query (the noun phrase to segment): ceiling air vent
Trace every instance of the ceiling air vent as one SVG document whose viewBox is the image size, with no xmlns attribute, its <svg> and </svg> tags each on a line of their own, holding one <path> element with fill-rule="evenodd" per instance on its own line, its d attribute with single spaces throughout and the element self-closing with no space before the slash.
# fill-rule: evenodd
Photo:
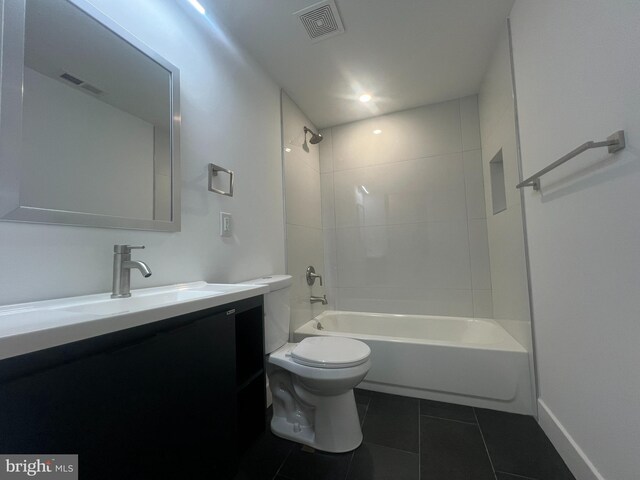
<svg viewBox="0 0 640 480">
<path fill-rule="evenodd" d="M 92 85 L 87 83 L 85 83 L 80 86 L 84 89 L 95 95 L 99 95 L 103 93 L 103 91 Z"/>
<path fill-rule="evenodd" d="M 72 75 L 68 73 L 63 73 L 60 77 L 76 85 L 80 85 L 84 82 L 83 81 Z"/>
<path fill-rule="evenodd" d="M 63 79 L 93 94 L 94 95 L 100 95 L 104 92 L 96 87 L 66 72 L 58 76 Z"/>
<path fill-rule="evenodd" d="M 294 13 L 300 20 L 310 38 L 314 43 L 339 34 L 344 33 L 344 28 L 336 6 L 334 0 L 326 0 L 314 4 L 306 8 Z"/>
</svg>

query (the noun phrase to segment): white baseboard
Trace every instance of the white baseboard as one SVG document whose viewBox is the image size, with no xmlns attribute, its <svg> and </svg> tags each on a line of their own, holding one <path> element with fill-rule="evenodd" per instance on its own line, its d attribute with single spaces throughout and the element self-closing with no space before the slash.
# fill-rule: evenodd
<svg viewBox="0 0 640 480">
<path fill-rule="evenodd" d="M 541 427 L 553 444 L 577 480 L 606 480 L 597 470 L 585 453 L 575 441 L 545 403 L 542 399 L 538 399 L 538 420 Z"/>
</svg>

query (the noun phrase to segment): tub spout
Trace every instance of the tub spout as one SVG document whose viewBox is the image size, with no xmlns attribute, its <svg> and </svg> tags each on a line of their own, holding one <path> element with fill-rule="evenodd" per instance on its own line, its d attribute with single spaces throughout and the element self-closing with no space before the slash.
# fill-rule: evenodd
<svg viewBox="0 0 640 480">
<path fill-rule="evenodd" d="M 328 303 L 326 296 L 326 294 L 321 297 L 317 296 L 311 296 L 310 299 L 310 303 L 322 303 L 323 305 L 327 305 Z"/>
</svg>

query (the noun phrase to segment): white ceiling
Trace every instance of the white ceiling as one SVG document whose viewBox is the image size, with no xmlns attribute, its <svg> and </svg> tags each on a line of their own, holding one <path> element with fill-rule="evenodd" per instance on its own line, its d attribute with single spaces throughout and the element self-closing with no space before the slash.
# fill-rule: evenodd
<svg viewBox="0 0 640 480">
<path fill-rule="evenodd" d="M 316 43 L 311 43 L 294 12 L 313 4 L 318 0 L 201 0 L 209 16 L 227 29 L 288 93 L 317 126 L 321 128 L 381 114 L 477 93 L 492 51 L 515 0 L 335 0 L 346 29 L 345 33 Z M 368 104 L 363 104 L 356 99 L 365 91 L 375 98 Z"/>
</svg>

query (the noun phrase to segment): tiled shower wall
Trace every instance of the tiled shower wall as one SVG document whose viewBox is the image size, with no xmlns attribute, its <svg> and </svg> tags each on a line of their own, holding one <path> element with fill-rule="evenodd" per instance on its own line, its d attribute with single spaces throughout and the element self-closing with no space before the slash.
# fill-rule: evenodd
<svg viewBox="0 0 640 480">
<path fill-rule="evenodd" d="M 321 211 L 320 179 L 318 145 L 312 145 L 305 141 L 304 125 L 317 132 L 315 127 L 285 92 L 282 92 L 283 169 L 284 175 L 286 232 L 286 251 L 287 273 L 293 277 L 291 292 L 291 332 L 327 308 L 320 303 L 310 304 L 310 295 L 321 296 L 325 289 L 316 281 L 314 286 L 309 286 L 306 281 L 306 270 L 309 265 L 313 265 L 317 273 L 324 276 L 323 239 Z"/>
<path fill-rule="evenodd" d="M 511 62 L 508 33 L 505 25 L 482 84 L 479 95 L 479 105 L 484 164 L 484 172 L 487 209 L 487 221 L 492 281 L 492 294 L 495 319 L 530 352 L 532 352 L 531 323 L 522 211 L 521 204 L 521 191 L 515 188 L 519 181 L 515 108 L 512 89 Z M 505 190 L 504 210 L 493 215 L 492 200 L 492 183 L 502 180 L 502 185 L 495 187 Z M 504 179 L 491 179 L 490 162 L 500 152 L 502 158 Z"/>
<path fill-rule="evenodd" d="M 322 216 L 328 296 L 332 307 L 343 310 L 437 315 L 491 317 L 493 313 L 477 95 L 368 119 L 323 130 L 326 139 L 320 144 L 320 163 L 322 198 Z"/>
</svg>

